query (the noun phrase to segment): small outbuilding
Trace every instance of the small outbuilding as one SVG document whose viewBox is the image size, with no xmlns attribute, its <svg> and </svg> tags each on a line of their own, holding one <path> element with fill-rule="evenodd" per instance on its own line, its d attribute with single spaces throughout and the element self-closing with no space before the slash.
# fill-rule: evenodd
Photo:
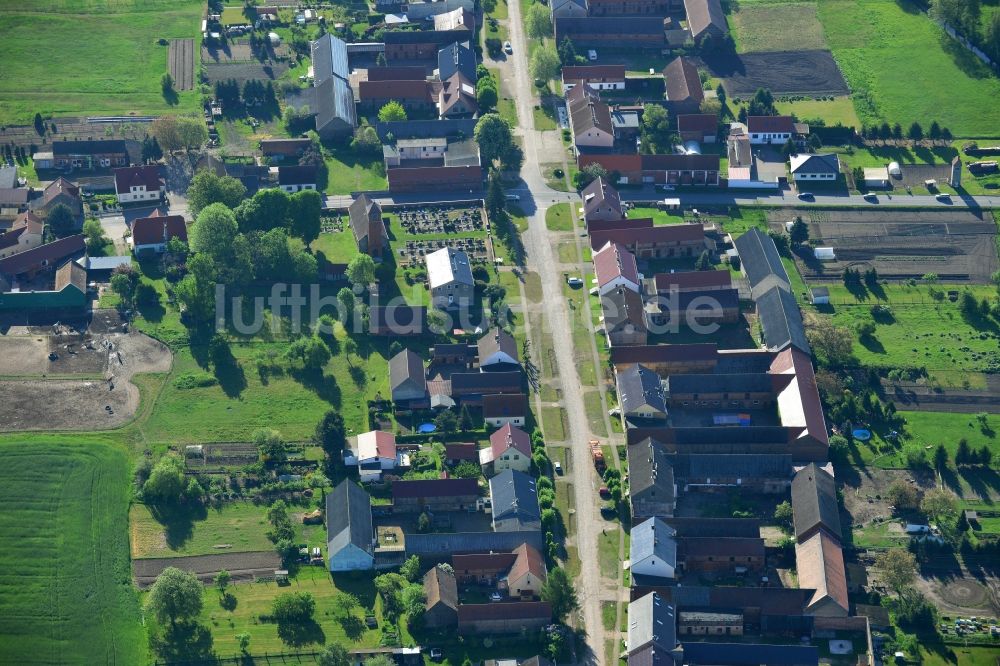
<svg viewBox="0 0 1000 666">
<path fill-rule="evenodd" d="M 811 287 L 809 293 L 810 302 L 815 305 L 825 305 L 829 304 L 830 300 L 829 290 L 828 287 Z"/>
</svg>

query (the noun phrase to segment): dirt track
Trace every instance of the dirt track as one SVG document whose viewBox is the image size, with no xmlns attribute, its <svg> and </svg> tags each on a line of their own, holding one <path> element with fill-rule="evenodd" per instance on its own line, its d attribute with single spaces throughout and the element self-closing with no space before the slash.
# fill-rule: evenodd
<svg viewBox="0 0 1000 666">
<path fill-rule="evenodd" d="M 280 559 L 274 551 L 255 551 L 240 553 L 228 553 L 170 558 L 138 559 L 132 561 L 133 572 L 137 585 L 141 588 L 146 588 L 154 582 L 157 575 L 168 567 L 175 567 L 195 573 L 202 580 L 207 582 L 213 579 L 216 573 L 224 569 L 228 571 L 234 580 L 248 580 L 256 576 L 273 575 L 274 570 L 280 567 Z"/>
<path fill-rule="evenodd" d="M 131 419 L 140 405 L 139 389 L 129 381 L 134 373 L 168 372 L 173 361 L 169 349 L 157 341 L 141 333 L 108 335 L 104 338 L 113 345 L 110 351 L 98 344 L 94 354 L 101 354 L 107 361 L 102 380 L 44 379 L 14 379 L 0 382 L 0 431 L 43 430 L 99 430 L 117 427 Z M 21 374 L 40 376 L 48 373 L 49 361 L 45 353 L 36 352 L 23 355 L 19 363 Z M 23 338 L 12 337 L 3 340 L 3 344 L 26 345 Z M 74 373 L 62 368 L 59 372 L 63 377 Z M 93 367 L 75 372 L 93 374 Z M 37 366 L 32 367 L 32 358 Z"/>
<path fill-rule="evenodd" d="M 194 39 L 172 39 L 169 44 L 168 60 L 170 73 L 174 81 L 175 89 L 180 91 L 191 90 L 194 86 Z"/>
<path fill-rule="evenodd" d="M 848 95 L 850 91 L 844 78 L 830 52 L 825 50 L 791 51 L 734 55 L 717 55 L 704 58 L 704 62 L 714 76 L 723 79 L 723 85 L 730 98 L 751 96 L 758 88 L 766 88 L 776 95 L 802 94 L 807 95 Z"/>
</svg>

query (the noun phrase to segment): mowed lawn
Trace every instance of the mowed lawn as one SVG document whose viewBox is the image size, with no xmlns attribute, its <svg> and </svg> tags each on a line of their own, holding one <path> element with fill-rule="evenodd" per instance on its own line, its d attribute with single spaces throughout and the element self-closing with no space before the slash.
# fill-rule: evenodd
<svg viewBox="0 0 1000 666">
<path fill-rule="evenodd" d="M 0 0 L 0 34 L 4 35 L 5 61 L 0 71 L 0 123 L 29 124 L 37 111 L 45 115 L 156 114 L 170 112 L 192 112 L 197 110 L 198 92 L 178 93 L 177 105 L 168 104 L 162 95 L 160 79 L 167 70 L 167 46 L 158 45 L 158 39 L 197 38 L 203 3 L 186 0 L 171 2 L 147 0 L 70 2 L 63 0 L 44 0 L 28 3 Z"/>
<path fill-rule="evenodd" d="M 935 119 L 958 137 L 999 136 L 995 101 L 1000 98 L 1000 80 L 970 53 L 945 35 L 916 5 L 904 0 L 818 0 L 818 15 L 824 29 L 826 39 L 851 89 L 860 121 L 870 125 L 879 122 L 899 123 L 905 128 L 916 120 L 926 128 Z"/>
<path fill-rule="evenodd" d="M 4 462 L 0 469 L 0 590 L 0 664 L 51 664 L 68 662 L 86 664 L 143 664 L 146 640 L 141 624 L 137 596 L 132 586 L 127 537 L 129 464 L 124 452 L 98 441 L 57 441 L 34 437 L 30 442 L 7 437 L 0 449 Z"/>
<path fill-rule="evenodd" d="M 807 99 L 786 102 L 776 101 L 775 105 L 780 114 L 793 114 L 800 119 L 810 121 L 814 119 L 822 119 L 829 126 L 840 124 L 850 127 L 858 127 L 860 123 L 851 98 L 846 96 L 823 100 Z"/>
<path fill-rule="evenodd" d="M 816 5 L 812 2 L 794 3 L 769 3 L 740 3 L 739 9 L 730 15 L 730 24 L 739 53 L 746 53 L 806 50 L 818 50 L 827 48 L 823 33 L 823 28 L 817 17 Z"/>
</svg>

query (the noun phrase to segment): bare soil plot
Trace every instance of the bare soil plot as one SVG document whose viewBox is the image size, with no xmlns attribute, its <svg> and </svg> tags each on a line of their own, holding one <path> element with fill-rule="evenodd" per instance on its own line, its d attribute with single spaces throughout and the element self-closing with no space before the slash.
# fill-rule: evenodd
<svg viewBox="0 0 1000 666">
<path fill-rule="evenodd" d="M 766 88 L 776 95 L 800 94 L 805 95 L 848 95 L 850 91 L 839 68 L 828 50 L 805 50 L 733 55 L 715 55 L 702 59 L 714 77 L 722 79 L 723 85 L 730 98 L 751 96 L 758 88 Z"/>
<path fill-rule="evenodd" d="M 132 562 L 133 572 L 137 585 L 143 589 L 149 587 L 163 570 L 169 567 L 174 567 L 195 573 L 201 580 L 207 582 L 213 579 L 216 573 L 224 569 L 228 571 L 235 581 L 250 580 L 258 576 L 273 576 L 274 570 L 280 568 L 280 559 L 274 551 L 258 551 L 256 552 L 232 553 L 184 557 L 145 559 L 137 559 Z"/>
<path fill-rule="evenodd" d="M 191 90 L 194 86 L 194 39 L 174 39 L 169 41 L 168 64 L 175 88 L 180 91 Z"/>
<path fill-rule="evenodd" d="M 214 64 L 208 61 L 204 66 L 208 80 L 213 81 L 233 79 L 241 83 L 250 80 L 275 80 L 281 77 L 288 68 L 288 63 L 281 63 L 267 64 L 252 62 L 224 64 Z"/>
<path fill-rule="evenodd" d="M 98 344 L 93 356 L 82 355 L 77 372 L 91 373 L 90 364 L 97 365 L 99 358 L 104 380 L 39 379 L 0 381 L 0 431 L 37 430 L 99 430 L 117 427 L 131 419 L 139 406 L 139 389 L 129 381 L 134 373 L 169 372 L 172 359 L 169 349 L 161 343 L 140 333 L 108 335 L 107 339 L 112 345 L 110 350 Z M 21 369 L 32 375 L 43 375 L 45 371 L 32 366 L 33 362 L 41 366 L 48 364 L 47 353 L 39 355 L 36 349 L 26 354 Z M 64 369 L 59 374 L 74 374 Z M 71 368 L 76 361 L 70 361 L 67 368 Z M 15 338 L 2 341 L 5 345 Z M 23 342 L 14 345 L 26 346 Z"/>
<path fill-rule="evenodd" d="M 86 335 L 82 336 L 21 336 L 0 338 L 0 376 L 41 376 L 81 374 L 88 375 L 99 375 L 103 373 L 107 364 L 107 351 L 100 346 L 100 340 Z M 50 354 L 54 354 L 56 358 L 50 358 Z"/>
<path fill-rule="evenodd" d="M 795 216 L 799 216 L 810 225 L 810 238 L 820 245 L 834 247 L 837 261 L 819 263 L 807 258 L 797 257 L 796 262 L 805 278 L 841 278 L 844 268 L 853 267 L 863 270 L 874 266 L 882 277 L 893 279 L 919 278 L 928 273 L 935 273 L 943 280 L 988 283 L 992 274 L 1000 268 L 995 243 L 997 229 L 992 213 L 980 210 L 916 211 L 873 210 L 783 210 L 769 213 L 768 222 L 776 229 Z"/>
</svg>

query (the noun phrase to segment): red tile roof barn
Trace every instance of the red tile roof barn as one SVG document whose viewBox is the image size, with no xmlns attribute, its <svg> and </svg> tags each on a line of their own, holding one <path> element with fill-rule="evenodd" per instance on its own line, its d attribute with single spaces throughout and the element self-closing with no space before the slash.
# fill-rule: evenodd
<svg viewBox="0 0 1000 666">
<path fill-rule="evenodd" d="M 431 97 L 431 84 L 424 80 L 378 80 L 374 81 L 362 81 L 358 83 L 359 96 L 361 102 L 372 100 L 393 99 L 403 101 L 410 101 L 429 102 Z"/>
<path fill-rule="evenodd" d="M 612 364 L 627 363 L 649 363 L 679 361 L 710 361 L 715 360 L 718 352 L 717 345 L 713 343 L 697 343 L 693 344 L 678 344 L 617 346 L 610 349 L 610 359 Z"/>
<path fill-rule="evenodd" d="M 730 287 L 732 283 L 729 271 L 721 270 L 714 270 L 710 271 L 688 271 L 672 273 L 659 273 L 654 276 L 656 291 L 668 291 L 674 286 L 679 289 L 696 288 L 707 288 L 716 287 L 721 288 Z"/>
<path fill-rule="evenodd" d="M 495 394 L 493 395 L 484 395 L 482 401 L 482 409 L 484 418 L 523 418 L 526 414 L 528 410 L 528 406 L 527 397 L 523 394 Z"/>
<path fill-rule="evenodd" d="M 393 81 L 416 80 L 424 80 L 426 76 L 425 68 L 421 66 L 395 66 L 391 67 L 372 67 L 367 70 L 367 81 Z"/>
<path fill-rule="evenodd" d="M 41 266 L 42 262 L 52 265 L 57 263 L 66 258 L 85 250 L 85 240 L 83 234 L 79 234 L 60 239 L 55 241 L 11 256 L 0 260 L 0 275 L 19 275 Z"/>
<path fill-rule="evenodd" d="M 700 102 L 705 98 L 697 68 L 692 61 L 684 57 L 679 56 L 665 67 L 663 74 L 666 79 L 667 101 L 680 101 L 691 100 Z"/>
<path fill-rule="evenodd" d="M 598 231 L 632 228 L 650 228 L 654 226 L 653 218 L 625 218 L 625 219 L 609 221 L 601 220 L 592 220 L 587 222 L 587 228 L 590 233 Z"/>
<path fill-rule="evenodd" d="M 680 224 L 661 226 L 636 228 L 632 227 L 594 231 L 590 235 L 592 249 L 603 248 L 605 244 L 610 243 L 619 244 L 626 247 L 635 244 L 661 244 L 695 242 L 704 239 L 704 227 L 700 224 Z"/>
<path fill-rule="evenodd" d="M 702 132 L 706 134 L 715 134 L 718 128 L 718 116 L 715 114 L 681 114 L 677 116 L 678 132 Z"/>
</svg>

